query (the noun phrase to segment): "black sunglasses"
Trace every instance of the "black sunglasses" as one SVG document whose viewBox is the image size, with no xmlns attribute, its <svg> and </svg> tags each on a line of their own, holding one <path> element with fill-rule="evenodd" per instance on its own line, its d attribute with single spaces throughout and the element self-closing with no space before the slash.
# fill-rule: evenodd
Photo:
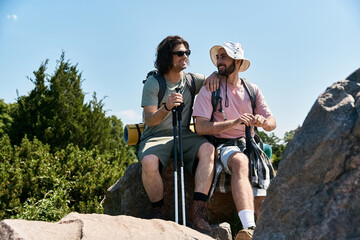
<svg viewBox="0 0 360 240">
<path fill-rule="evenodd" d="M 186 50 L 188 51 L 181 51 L 173 52 L 173 54 L 175 54 L 180 57 L 184 56 L 185 53 L 187 57 L 188 56 L 191 54 L 191 50 Z"/>
</svg>

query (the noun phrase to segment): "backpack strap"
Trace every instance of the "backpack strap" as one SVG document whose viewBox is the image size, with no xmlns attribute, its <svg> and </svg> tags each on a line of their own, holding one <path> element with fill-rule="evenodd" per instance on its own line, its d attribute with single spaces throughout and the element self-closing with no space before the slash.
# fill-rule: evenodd
<svg viewBox="0 0 360 240">
<path fill-rule="evenodd" d="M 192 98 L 192 103 L 193 103 L 195 96 L 196 87 L 194 77 L 192 73 L 185 73 L 186 82 L 189 88 Z"/>
<path fill-rule="evenodd" d="M 253 112 L 253 114 L 255 114 L 256 102 L 256 96 L 255 91 L 253 87 L 249 81 L 244 78 L 241 78 L 242 81 L 244 85 L 244 87 L 248 93 L 250 98 L 251 103 Z M 257 127 L 254 127 L 254 130 L 257 130 Z"/>
<path fill-rule="evenodd" d="M 153 75 L 156 79 L 157 80 L 159 85 L 158 98 L 158 106 L 160 109 L 161 105 L 161 102 L 165 94 L 166 88 L 166 81 L 163 75 L 159 73 L 157 73 Z"/>
<path fill-rule="evenodd" d="M 192 99 L 191 100 L 191 105 L 189 113 L 189 121 L 191 121 L 192 112 L 193 110 L 193 106 L 195 97 L 196 87 L 194 77 L 195 76 L 191 73 L 185 73 L 186 84 L 187 84 L 191 94 Z M 196 128 L 195 131 L 196 133 Z M 190 122 L 189 123 L 190 125 Z"/>
<path fill-rule="evenodd" d="M 245 79 L 246 78 L 241 78 L 242 81 L 246 90 L 248 93 L 250 98 L 253 111 L 253 115 L 255 113 L 256 103 L 256 98 L 255 91 L 253 87 L 250 82 Z"/>
</svg>

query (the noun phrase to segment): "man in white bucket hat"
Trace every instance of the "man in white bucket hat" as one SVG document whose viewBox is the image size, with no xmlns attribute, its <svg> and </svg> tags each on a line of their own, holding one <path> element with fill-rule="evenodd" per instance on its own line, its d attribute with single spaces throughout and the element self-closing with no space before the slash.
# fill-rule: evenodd
<svg viewBox="0 0 360 240">
<path fill-rule="evenodd" d="M 211 59 L 215 66 L 217 66 L 217 55 L 220 49 L 224 49 L 228 56 L 234 60 L 241 60 L 241 65 L 238 70 L 238 72 L 242 72 L 246 71 L 249 67 L 250 66 L 250 62 L 248 59 L 244 58 L 244 52 L 243 48 L 239 43 L 225 42 L 224 41 L 223 45 L 216 45 L 210 49 L 210 55 Z"/>
<path fill-rule="evenodd" d="M 221 45 L 216 45 L 210 49 L 210 56 L 212 61 L 217 68 L 220 79 L 220 99 L 216 109 L 213 109 L 211 92 L 203 87 L 198 94 L 194 105 L 193 116 L 196 120 L 195 126 L 198 134 L 214 136 L 215 145 L 220 153 L 219 156 L 224 170 L 231 175 L 231 184 L 230 188 L 237 211 L 241 222 L 244 229 L 237 234 L 236 240 L 245 239 L 251 239 L 255 228 L 254 205 L 254 194 L 257 194 L 252 188 L 249 178 L 249 161 L 247 157 L 243 152 L 245 148 L 245 125 L 253 127 L 261 127 L 267 131 L 273 131 L 276 127 L 276 121 L 271 112 L 259 88 L 254 84 L 248 82 L 254 90 L 256 98 L 256 106 L 253 112 L 250 97 L 244 86 L 244 81 L 239 76 L 239 72 L 244 72 L 250 67 L 250 61 L 244 57 L 244 48 L 238 43 L 226 42 Z"/>
</svg>

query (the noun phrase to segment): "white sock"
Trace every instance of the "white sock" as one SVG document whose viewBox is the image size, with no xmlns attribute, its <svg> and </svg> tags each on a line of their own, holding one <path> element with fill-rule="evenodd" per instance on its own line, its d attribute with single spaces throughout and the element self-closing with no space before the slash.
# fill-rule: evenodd
<svg viewBox="0 0 360 240">
<path fill-rule="evenodd" d="M 254 211 L 245 209 L 246 210 L 241 210 L 238 214 L 239 217 L 241 222 L 244 229 L 249 227 L 256 226 L 255 223 Z"/>
</svg>

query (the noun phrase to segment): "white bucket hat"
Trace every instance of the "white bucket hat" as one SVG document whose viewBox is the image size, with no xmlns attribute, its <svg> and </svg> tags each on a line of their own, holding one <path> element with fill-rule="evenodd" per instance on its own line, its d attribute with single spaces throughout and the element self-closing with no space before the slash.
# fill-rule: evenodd
<svg viewBox="0 0 360 240">
<path fill-rule="evenodd" d="M 217 45 L 213 46 L 210 50 L 210 56 L 212 61 L 217 68 L 217 62 L 216 55 L 217 55 L 220 48 L 224 48 L 229 57 L 236 60 L 243 60 L 243 62 L 239 70 L 239 72 L 241 72 L 245 71 L 249 68 L 250 64 L 250 62 L 248 59 L 244 58 L 244 50 L 240 43 L 227 42 L 225 42 L 221 45 Z"/>
</svg>

